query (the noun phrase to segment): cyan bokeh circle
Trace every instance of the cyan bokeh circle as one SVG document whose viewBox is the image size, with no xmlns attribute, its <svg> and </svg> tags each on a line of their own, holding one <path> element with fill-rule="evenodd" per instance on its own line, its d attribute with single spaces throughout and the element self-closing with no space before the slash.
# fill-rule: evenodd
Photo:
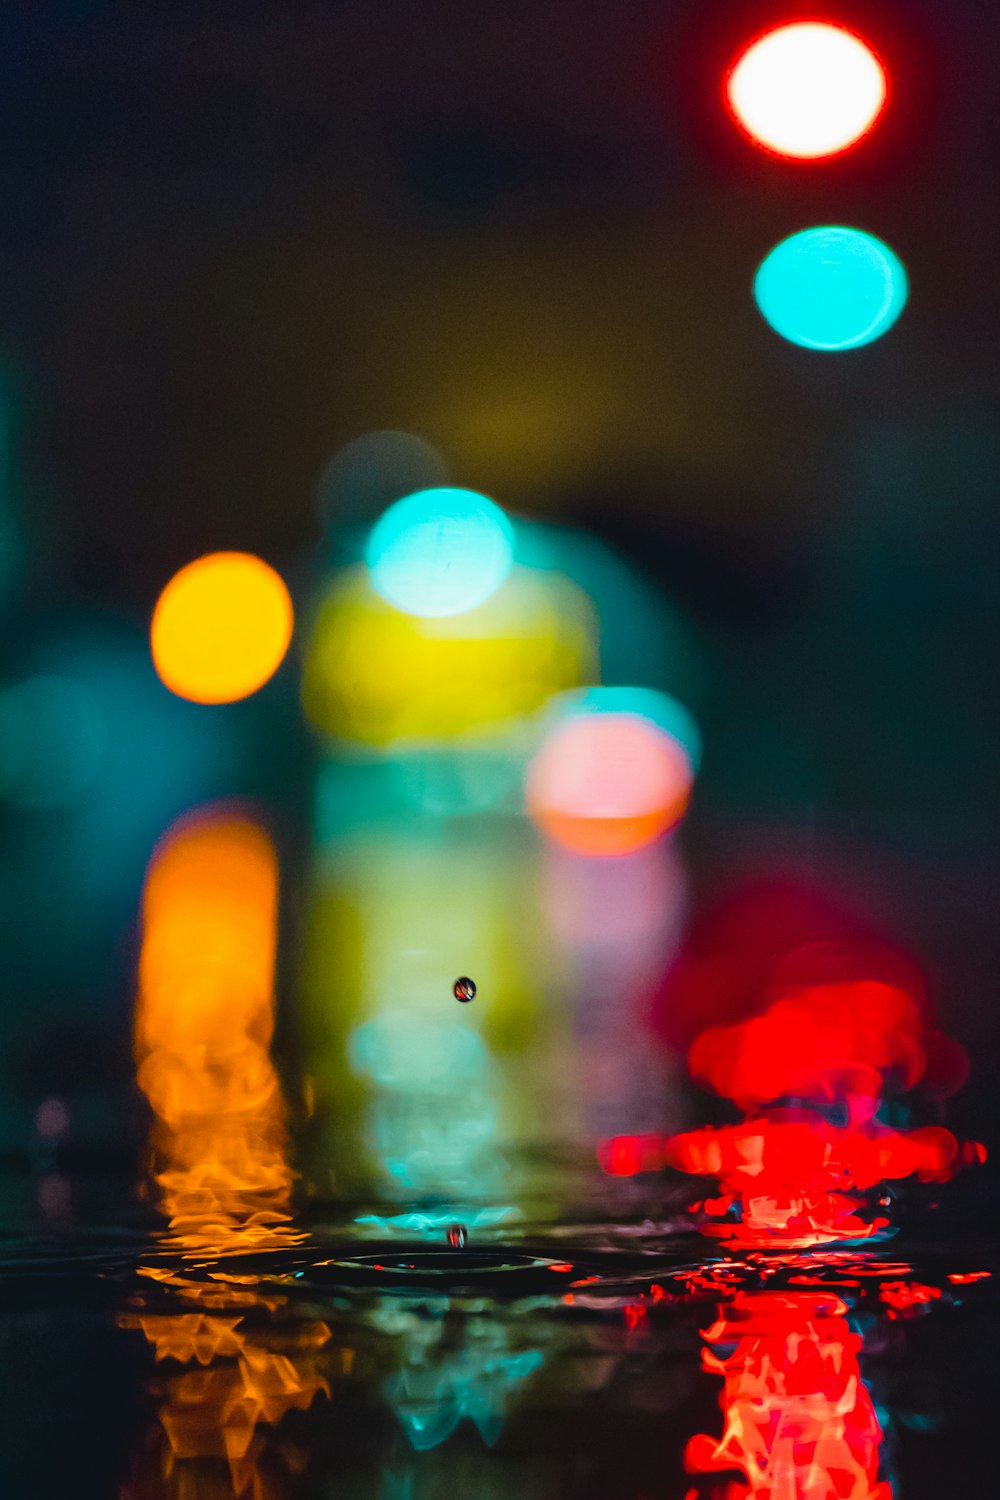
<svg viewBox="0 0 1000 1500">
<path fill-rule="evenodd" d="M 491 499 L 470 490 L 446 487 L 421 490 L 396 502 L 382 516 L 371 533 L 365 555 L 375 589 L 387 601 L 408 614 L 426 618 L 444 617 L 463 613 L 486 601 L 504 581 L 513 562 L 513 530 L 504 512 Z"/>
<path fill-rule="evenodd" d="M 895 323 L 908 298 L 908 281 L 904 266 L 892 250 L 877 237 L 860 230 L 843 226 L 821 226 L 798 232 L 776 245 L 758 268 L 753 290 L 760 312 L 773 329 L 792 343 L 815 350 L 840 351 L 861 347 L 879 338 Z"/>
</svg>

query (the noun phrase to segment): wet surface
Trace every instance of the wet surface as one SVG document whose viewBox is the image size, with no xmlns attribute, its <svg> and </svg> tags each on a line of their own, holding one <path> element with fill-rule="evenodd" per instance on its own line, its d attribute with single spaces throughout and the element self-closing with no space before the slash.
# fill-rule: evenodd
<svg viewBox="0 0 1000 1500">
<path fill-rule="evenodd" d="M 228 1253 L 179 1252 L 163 1236 L 133 1229 L 7 1241 L 0 1292 L 2 1462 L 5 1494 L 146 1497 L 418 1497 L 460 1494 L 509 1496 L 811 1500 L 941 1496 L 959 1477 L 963 1494 L 988 1494 L 992 1470 L 991 1350 L 1000 1328 L 995 1266 L 979 1247 L 913 1228 L 881 1243 L 808 1252 L 727 1254 L 687 1229 L 646 1220 L 570 1226 L 561 1235 L 483 1229 L 459 1251 L 437 1227 L 380 1235 L 364 1224 L 303 1228 L 299 1243 L 266 1250 L 232 1240 Z"/>
<path fill-rule="evenodd" d="M 114 1496 L 114 1500 L 823 1500 L 927 1500 L 994 1493 L 993 1349 L 1000 1334 L 995 1176 L 986 1146 L 943 1107 L 968 1068 L 963 1049 L 938 1031 L 913 964 L 795 891 L 750 892 L 679 944 L 685 896 L 677 851 L 660 844 L 633 863 L 584 867 L 543 856 L 535 926 L 520 920 L 527 858 L 521 833 L 367 833 L 317 865 L 297 978 L 279 987 L 279 854 L 263 822 L 231 806 L 197 810 L 171 825 L 150 858 L 142 897 L 136 992 L 130 999 L 134 1076 L 118 1156 L 87 1137 L 84 1100 L 47 1091 L 34 1110 L 31 1143 L 0 1187 L 0 1500 Z M 475 1005 L 454 1003 L 459 932 L 480 986 Z"/>
</svg>

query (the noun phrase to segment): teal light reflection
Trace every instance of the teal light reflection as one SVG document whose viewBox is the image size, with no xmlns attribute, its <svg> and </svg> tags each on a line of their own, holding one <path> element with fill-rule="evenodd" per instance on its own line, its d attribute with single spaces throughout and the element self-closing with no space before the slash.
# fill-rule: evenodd
<svg viewBox="0 0 1000 1500">
<path fill-rule="evenodd" d="M 445 1211 L 415 1211 L 389 1215 L 368 1214 L 355 1217 L 354 1224 L 387 1237 L 400 1236 L 408 1238 L 418 1235 L 437 1241 L 443 1241 L 449 1228 L 457 1222 L 462 1224 L 474 1240 L 477 1231 L 489 1231 L 501 1226 L 521 1221 L 523 1217 L 521 1210 L 514 1206 L 476 1209 L 454 1204 Z"/>
<path fill-rule="evenodd" d="M 845 226 L 821 226 L 798 232 L 776 245 L 760 265 L 753 285 L 756 302 L 767 323 L 784 338 L 799 346 L 824 351 L 839 351 L 861 347 L 879 338 L 896 322 L 908 298 L 908 281 L 904 266 L 892 250 L 874 235 Z"/>
<path fill-rule="evenodd" d="M 374 526 L 365 554 L 376 592 L 403 612 L 425 618 L 453 616 L 475 608 L 496 592 L 508 574 L 513 560 L 513 529 L 503 511 L 487 497 L 466 489 L 434 488 L 416 492 L 393 504 Z"/>
<path fill-rule="evenodd" d="M 430 1298 L 427 1312 L 439 1314 L 436 1322 L 426 1316 L 405 1341 L 409 1345 L 405 1365 L 386 1382 L 383 1390 L 414 1451 L 427 1452 L 441 1445 L 466 1421 L 473 1425 L 488 1448 L 498 1442 L 510 1409 L 520 1395 L 519 1387 L 544 1365 L 544 1355 L 538 1348 L 513 1352 L 507 1347 L 513 1331 L 509 1325 L 483 1317 L 468 1323 L 465 1341 L 455 1348 L 455 1334 L 445 1319 L 451 1304 Z M 393 1331 L 400 1326 L 400 1314 L 396 1312 Z"/>
</svg>

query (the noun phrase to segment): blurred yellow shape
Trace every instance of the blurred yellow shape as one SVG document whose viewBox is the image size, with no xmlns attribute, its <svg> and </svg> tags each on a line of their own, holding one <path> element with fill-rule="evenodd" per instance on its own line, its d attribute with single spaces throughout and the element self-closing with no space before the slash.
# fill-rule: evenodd
<svg viewBox="0 0 1000 1500">
<path fill-rule="evenodd" d="M 220 552 L 200 557 L 177 572 L 164 588 L 155 607 L 151 627 L 151 649 L 156 670 L 166 686 L 180 697 L 207 704 L 232 702 L 247 697 L 267 682 L 278 668 L 291 640 L 294 610 L 286 587 L 279 575 L 256 555 L 236 552 Z"/>
<path fill-rule="evenodd" d="M 592 679 L 597 671 L 596 621 L 591 603 L 579 589 L 558 574 L 518 566 L 487 602 L 458 616 L 419 619 L 395 609 L 375 592 L 367 569 L 360 565 L 337 579 L 319 608 L 307 651 L 302 698 L 308 719 L 325 735 L 382 749 L 410 740 L 454 740 L 496 727 L 539 709 L 553 694 Z"/>
</svg>

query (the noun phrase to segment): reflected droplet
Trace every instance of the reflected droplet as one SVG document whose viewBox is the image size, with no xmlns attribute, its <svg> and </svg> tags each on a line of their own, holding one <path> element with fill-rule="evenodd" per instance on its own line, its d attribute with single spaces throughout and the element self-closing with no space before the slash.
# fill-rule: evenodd
<svg viewBox="0 0 1000 1500">
<path fill-rule="evenodd" d="M 476 997 L 477 989 L 476 984 L 471 978 L 464 976 L 457 979 L 454 984 L 453 991 L 456 999 L 463 1003 L 467 1003 Z"/>
<path fill-rule="evenodd" d="M 464 1224 L 453 1224 L 448 1227 L 446 1234 L 447 1242 L 452 1249 L 464 1250 L 468 1242 L 468 1232 Z"/>
</svg>

